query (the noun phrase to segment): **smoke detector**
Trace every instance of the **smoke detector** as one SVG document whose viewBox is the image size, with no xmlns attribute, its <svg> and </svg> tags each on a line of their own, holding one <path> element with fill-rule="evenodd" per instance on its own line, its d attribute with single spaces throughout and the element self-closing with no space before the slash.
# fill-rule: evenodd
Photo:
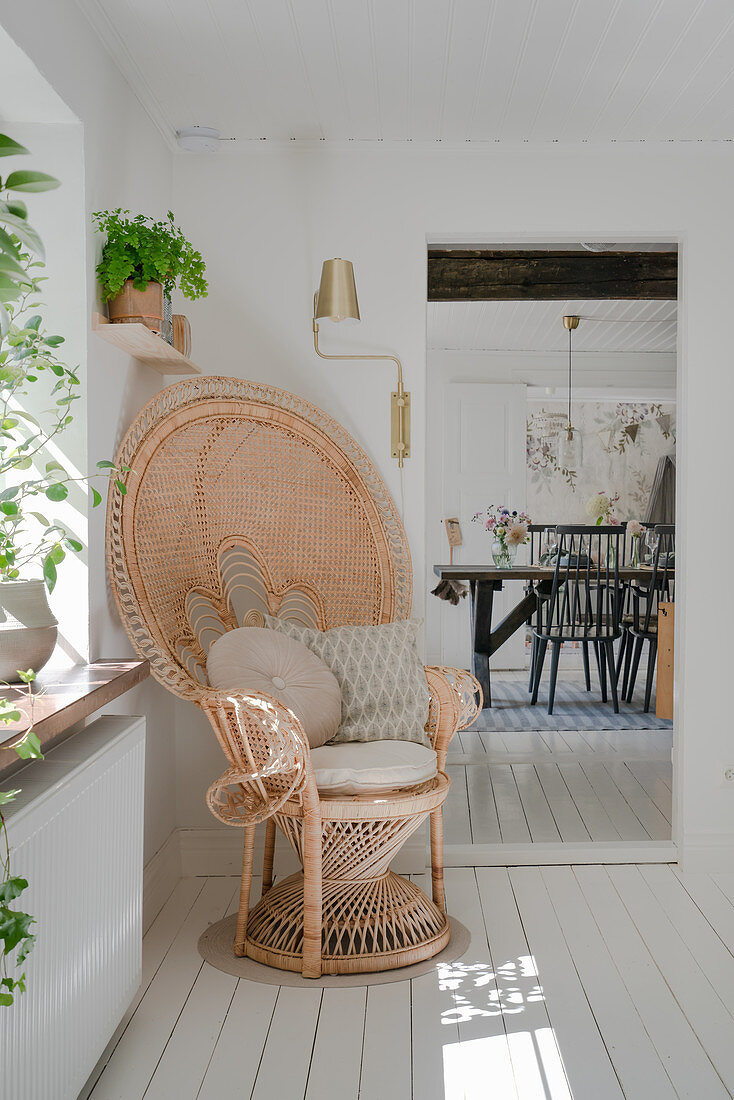
<svg viewBox="0 0 734 1100">
<path fill-rule="evenodd" d="M 210 127 L 198 126 L 192 126 L 177 131 L 176 136 L 178 147 L 189 152 L 202 153 L 211 153 L 219 151 L 220 143 L 224 140 L 221 136 L 219 130 Z"/>
</svg>

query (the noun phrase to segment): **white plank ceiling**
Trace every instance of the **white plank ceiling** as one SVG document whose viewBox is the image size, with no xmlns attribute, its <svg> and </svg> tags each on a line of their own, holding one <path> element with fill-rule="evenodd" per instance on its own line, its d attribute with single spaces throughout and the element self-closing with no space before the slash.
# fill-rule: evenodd
<svg viewBox="0 0 734 1100">
<path fill-rule="evenodd" d="M 236 139 L 466 142 L 586 140 L 611 141 L 728 140 L 734 136 L 734 7 L 730 0 L 372 0 L 79 0 L 148 110 L 169 137 L 182 126 L 209 125 Z"/>
<path fill-rule="evenodd" d="M 428 304 L 428 346 L 432 349 L 491 351 L 548 352 L 566 351 L 569 336 L 562 323 L 563 314 L 578 314 L 582 319 L 573 336 L 573 350 L 579 352 L 676 353 L 676 301 L 648 301 L 574 300 L 568 301 L 493 302 L 432 302 Z"/>
</svg>

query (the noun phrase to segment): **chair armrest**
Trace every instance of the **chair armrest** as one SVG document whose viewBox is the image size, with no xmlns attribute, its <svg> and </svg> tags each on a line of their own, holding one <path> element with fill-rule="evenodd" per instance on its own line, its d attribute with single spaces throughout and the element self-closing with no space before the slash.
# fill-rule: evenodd
<svg viewBox="0 0 734 1100">
<path fill-rule="evenodd" d="M 481 686 L 474 676 L 466 671 L 447 667 L 427 666 L 425 670 L 431 694 L 431 703 L 427 728 L 438 756 L 439 768 L 443 769 L 449 744 L 455 733 L 468 727 L 474 720 L 481 709 L 483 698 Z"/>
<path fill-rule="evenodd" d="M 301 725 L 294 713 L 273 697 L 216 691 L 202 688 L 193 700 L 207 716 L 231 766 L 209 788 L 206 798 L 210 811 L 226 824 L 242 826 L 258 824 L 275 813 L 292 797 L 318 798 L 311 765 L 308 741 Z"/>
</svg>

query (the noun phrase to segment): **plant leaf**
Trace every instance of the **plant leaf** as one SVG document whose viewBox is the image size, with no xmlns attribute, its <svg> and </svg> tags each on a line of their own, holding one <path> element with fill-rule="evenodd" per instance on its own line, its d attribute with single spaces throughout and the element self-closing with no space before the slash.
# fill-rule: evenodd
<svg viewBox="0 0 734 1100">
<path fill-rule="evenodd" d="M 55 502 L 59 502 L 65 499 L 68 495 L 68 488 L 62 483 L 51 484 L 45 491 L 45 494 L 48 499 Z"/>
<path fill-rule="evenodd" d="M 45 256 L 45 250 L 39 234 L 27 222 L 24 217 L 14 212 L 11 204 L 0 204 L 0 222 L 10 227 L 11 231 L 16 235 L 23 244 L 43 260 Z"/>
<path fill-rule="evenodd" d="M 11 746 L 21 759 L 43 759 L 43 754 L 41 751 L 41 746 L 37 736 L 30 728 L 22 738 Z"/>
<path fill-rule="evenodd" d="M 17 155 L 24 155 L 29 154 L 29 150 L 20 144 L 4 134 L 0 134 L 0 156 Z"/>
<path fill-rule="evenodd" d="M 19 281 L 26 283 L 30 283 L 31 279 L 26 270 L 16 259 L 6 253 L 0 253 L 0 271 L 15 277 Z"/>
<path fill-rule="evenodd" d="M 57 579 L 57 572 L 55 562 L 48 556 L 44 559 L 43 566 L 43 575 L 49 592 L 52 592 L 55 586 Z"/>
<path fill-rule="evenodd" d="M 5 180 L 5 189 L 24 192 L 42 192 L 60 187 L 60 181 L 54 177 L 42 172 L 25 170 L 12 172 Z"/>
<path fill-rule="evenodd" d="M 4 882 L 0 882 L 0 902 L 6 904 L 18 898 L 21 894 L 28 886 L 28 881 L 21 877 L 16 876 L 14 877 L 8 877 Z"/>
</svg>

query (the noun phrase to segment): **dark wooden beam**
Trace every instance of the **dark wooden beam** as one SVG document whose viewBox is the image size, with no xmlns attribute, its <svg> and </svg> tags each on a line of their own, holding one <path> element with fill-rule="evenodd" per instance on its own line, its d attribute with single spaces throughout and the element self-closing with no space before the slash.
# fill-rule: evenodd
<svg viewBox="0 0 734 1100">
<path fill-rule="evenodd" d="M 460 250 L 430 250 L 428 254 L 428 301 L 483 301 L 597 299 L 654 299 L 673 300 L 677 298 L 677 271 L 678 257 L 676 252 L 631 252 Z"/>
</svg>

